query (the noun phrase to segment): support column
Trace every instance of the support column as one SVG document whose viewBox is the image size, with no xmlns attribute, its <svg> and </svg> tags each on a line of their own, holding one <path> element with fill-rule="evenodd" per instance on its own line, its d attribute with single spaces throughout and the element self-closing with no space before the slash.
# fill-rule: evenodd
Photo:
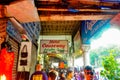
<svg viewBox="0 0 120 80">
<path fill-rule="evenodd" d="M 83 53 L 83 62 L 85 68 L 86 65 L 90 65 L 90 60 L 89 53 L 90 45 L 82 45 Z"/>
</svg>

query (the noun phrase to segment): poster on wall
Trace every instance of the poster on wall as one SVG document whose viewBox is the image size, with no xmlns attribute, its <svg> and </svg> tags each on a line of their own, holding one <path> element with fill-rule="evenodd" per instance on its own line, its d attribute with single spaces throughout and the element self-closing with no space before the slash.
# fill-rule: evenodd
<svg viewBox="0 0 120 80">
<path fill-rule="evenodd" d="M 41 43 L 40 48 L 41 46 L 40 51 L 42 53 L 48 53 L 46 54 L 53 53 L 68 53 L 68 41 L 66 40 L 41 40 L 41 41 L 40 45 Z"/>
<path fill-rule="evenodd" d="M 19 55 L 18 67 L 18 71 L 30 71 L 31 57 L 32 43 L 28 41 L 24 42 L 22 42 L 21 45 Z"/>
</svg>

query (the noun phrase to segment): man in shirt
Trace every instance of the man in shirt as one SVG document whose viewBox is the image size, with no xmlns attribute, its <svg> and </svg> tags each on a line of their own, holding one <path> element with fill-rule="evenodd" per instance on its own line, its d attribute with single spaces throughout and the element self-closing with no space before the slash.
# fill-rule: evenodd
<svg viewBox="0 0 120 80">
<path fill-rule="evenodd" d="M 94 73 L 92 67 L 91 66 L 87 66 L 84 68 L 85 80 L 94 80 L 93 77 Z"/>
<path fill-rule="evenodd" d="M 41 64 L 37 64 L 36 66 L 36 70 L 31 76 L 30 80 L 48 80 L 48 77 L 46 73 L 40 70 L 42 70 L 42 65 Z"/>
</svg>

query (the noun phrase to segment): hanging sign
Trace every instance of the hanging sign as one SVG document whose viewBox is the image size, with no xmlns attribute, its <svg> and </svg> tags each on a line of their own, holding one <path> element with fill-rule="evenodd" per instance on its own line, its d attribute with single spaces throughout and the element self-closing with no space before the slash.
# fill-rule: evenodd
<svg viewBox="0 0 120 80">
<path fill-rule="evenodd" d="M 85 44 L 90 44 L 90 40 L 96 33 L 101 31 L 105 26 L 105 24 L 106 24 L 111 20 L 109 19 L 107 20 L 90 20 L 82 21 L 81 31 L 82 43 Z"/>
<path fill-rule="evenodd" d="M 42 53 L 68 53 L 68 41 L 66 40 L 41 40 L 41 43 L 40 48 L 41 46 L 40 51 Z"/>
<path fill-rule="evenodd" d="M 28 41 L 29 42 L 21 42 L 21 45 L 19 55 L 18 67 L 18 71 L 29 71 L 30 69 L 31 55 L 32 43 Z"/>
</svg>

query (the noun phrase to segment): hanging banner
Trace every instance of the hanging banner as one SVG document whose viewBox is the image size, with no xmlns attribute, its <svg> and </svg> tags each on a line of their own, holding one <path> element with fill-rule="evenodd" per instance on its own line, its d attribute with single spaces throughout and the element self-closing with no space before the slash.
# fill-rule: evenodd
<svg viewBox="0 0 120 80">
<path fill-rule="evenodd" d="M 90 40 L 98 31 L 99 33 L 101 29 L 102 31 L 102 29 L 105 25 L 106 24 L 111 20 L 109 19 L 107 20 L 90 20 L 82 21 L 81 31 L 82 43 L 85 44 L 90 44 Z"/>
<path fill-rule="evenodd" d="M 42 53 L 56 53 L 54 54 L 59 53 L 68 53 L 68 41 L 66 40 L 41 40 L 41 43 L 40 48 L 41 46 L 40 51 Z"/>
<path fill-rule="evenodd" d="M 32 43 L 30 42 L 21 42 L 21 45 L 19 55 L 18 67 L 18 71 L 30 71 L 31 55 L 32 45 Z"/>
</svg>

